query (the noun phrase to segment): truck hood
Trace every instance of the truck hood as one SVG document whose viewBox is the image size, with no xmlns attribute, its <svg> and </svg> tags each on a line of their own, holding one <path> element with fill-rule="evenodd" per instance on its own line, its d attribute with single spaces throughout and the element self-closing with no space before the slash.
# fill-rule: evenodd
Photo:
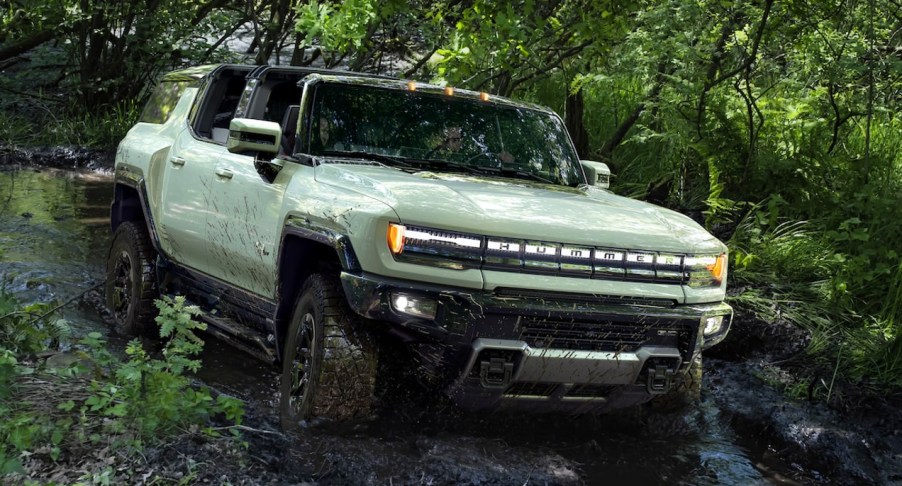
<svg viewBox="0 0 902 486">
<path fill-rule="evenodd" d="M 679 213 L 643 202 L 623 197 L 589 186 L 575 188 L 516 179 L 423 171 L 412 174 L 380 165 L 344 163 L 326 163 L 316 167 L 315 177 L 318 182 L 372 197 L 390 206 L 399 216 L 402 224 L 510 238 L 616 248 L 685 253 L 713 253 L 725 251 L 726 247 L 691 219 Z"/>
</svg>

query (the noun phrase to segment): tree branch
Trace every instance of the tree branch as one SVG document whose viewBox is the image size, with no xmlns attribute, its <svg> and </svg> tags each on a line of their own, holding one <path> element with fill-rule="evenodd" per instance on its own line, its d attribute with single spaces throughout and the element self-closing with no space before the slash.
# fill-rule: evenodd
<svg viewBox="0 0 902 486">
<path fill-rule="evenodd" d="M 431 51 L 423 56 L 410 68 L 403 73 L 403 78 L 409 78 L 419 70 L 435 53 L 440 48 L 438 43 Z"/>
<path fill-rule="evenodd" d="M 576 46 L 572 47 L 566 51 L 558 53 L 557 59 L 553 60 L 553 62 L 546 63 L 545 67 L 534 70 L 532 73 L 519 77 L 511 82 L 509 88 L 509 92 L 511 92 L 521 84 L 538 76 L 543 75 L 557 67 L 559 67 L 565 59 L 572 57 L 578 54 L 587 47 L 592 44 L 594 40 L 590 39 Z"/>
<path fill-rule="evenodd" d="M 736 21 L 736 16 L 729 18 L 723 26 L 721 30 L 721 34 L 715 44 L 710 64 L 709 64 L 701 94 L 700 93 L 696 111 L 695 122 L 697 137 L 700 141 L 702 137 L 702 124 L 706 107 L 706 98 L 709 91 L 724 58 L 726 41 L 732 33 L 733 25 Z"/>
<path fill-rule="evenodd" d="M 7 44 L 0 48 L 0 62 L 26 52 L 48 41 L 52 40 L 57 33 L 57 29 L 46 29 L 18 41 Z"/>
<path fill-rule="evenodd" d="M 742 64 L 727 73 L 722 75 L 705 87 L 709 90 L 724 81 L 731 78 L 752 65 L 756 59 L 759 48 L 770 12 L 774 0 L 767 0 L 763 14 L 757 30 L 751 53 Z"/>
</svg>

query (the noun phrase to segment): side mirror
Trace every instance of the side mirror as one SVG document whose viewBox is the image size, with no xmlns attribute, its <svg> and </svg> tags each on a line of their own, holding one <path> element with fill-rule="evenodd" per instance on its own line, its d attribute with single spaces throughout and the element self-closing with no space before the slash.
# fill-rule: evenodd
<svg viewBox="0 0 902 486">
<path fill-rule="evenodd" d="M 230 132 L 226 144 L 227 150 L 232 153 L 259 152 L 278 154 L 280 148 L 282 132 L 280 124 L 262 120 L 242 118 L 231 119 L 229 127 Z"/>
<path fill-rule="evenodd" d="M 586 160 L 580 160 L 588 179 L 588 184 L 605 189 L 608 189 L 610 185 L 611 172 L 607 164 L 601 162 Z"/>
</svg>

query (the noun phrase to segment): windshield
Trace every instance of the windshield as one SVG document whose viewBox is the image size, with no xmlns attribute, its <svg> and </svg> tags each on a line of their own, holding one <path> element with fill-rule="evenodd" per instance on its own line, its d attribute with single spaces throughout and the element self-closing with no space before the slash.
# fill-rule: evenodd
<svg viewBox="0 0 902 486">
<path fill-rule="evenodd" d="M 540 111 L 445 95 L 368 86 L 323 83 L 317 87 L 311 111 L 309 153 L 313 155 L 351 156 L 372 158 L 407 169 L 486 174 L 571 186 L 584 182 L 578 159 L 558 117 Z"/>
</svg>

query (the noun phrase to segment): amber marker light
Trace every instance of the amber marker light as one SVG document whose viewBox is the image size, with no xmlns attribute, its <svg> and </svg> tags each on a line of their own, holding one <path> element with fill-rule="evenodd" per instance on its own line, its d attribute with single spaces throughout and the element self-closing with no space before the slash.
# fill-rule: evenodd
<svg viewBox="0 0 902 486">
<path fill-rule="evenodd" d="M 717 282 L 721 282 L 725 273 L 725 270 L 727 266 L 727 256 L 725 253 L 718 256 L 713 264 L 707 265 L 708 270 Z"/>
<path fill-rule="evenodd" d="M 407 84 L 407 89 L 411 91 L 416 91 L 417 87 L 416 83 L 413 81 L 409 81 Z"/>
<path fill-rule="evenodd" d="M 452 96 L 454 93 L 454 88 L 452 87 L 445 87 L 443 91 L 445 95 Z"/>
<path fill-rule="evenodd" d="M 485 101 L 489 101 L 489 94 L 486 92 L 480 92 L 479 96 L 480 100 Z"/>
<path fill-rule="evenodd" d="M 387 240 L 390 251 L 395 255 L 399 254 L 403 251 L 405 226 L 392 223 L 390 223 L 388 229 L 387 236 Z"/>
</svg>

